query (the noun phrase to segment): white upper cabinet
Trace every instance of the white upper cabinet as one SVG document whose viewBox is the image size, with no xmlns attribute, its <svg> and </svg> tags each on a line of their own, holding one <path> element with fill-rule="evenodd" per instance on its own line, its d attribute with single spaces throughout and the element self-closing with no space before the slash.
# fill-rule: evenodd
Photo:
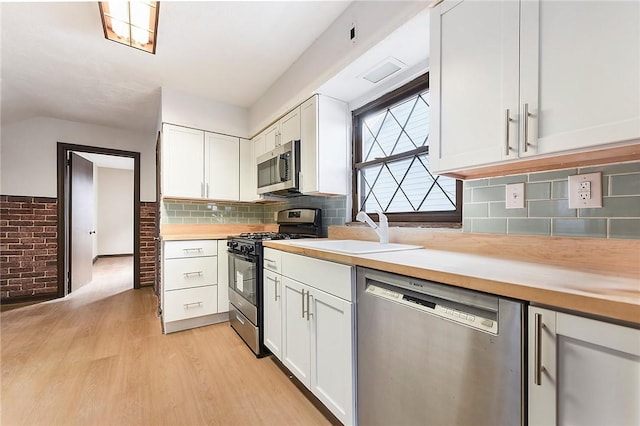
<svg viewBox="0 0 640 426">
<path fill-rule="evenodd" d="M 240 145 L 239 138 L 220 134 L 207 132 L 205 135 L 205 143 L 204 147 L 205 159 L 205 194 L 204 198 L 220 200 L 239 201 L 240 175 Z"/>
<path fill-rule="evenodd" d="M 280 126 L 278 141 L 277 145 L 281 145 L 290 141 L 300 139 L 300 108 L 299 106 L 288 113 L 279 120 L 279 128 Z"/>
<path fill-rule="evenodd" d="M 199 198 L 203 196 L 204 170 L 203 151 L 204 131 L 165 124 L 163 125 L 162 148 L 162 196 L 169 197 Z"/>
<path fill-rule="evenodd" d="M 258 146 L 254 141 L 240 138 L 240 201 L 246 202 L 257 201 L 261 199 L 261 197 L 257 192 L 257 178 L 256 157 Z"/>
<path fill-rule="evenodd" d="M 278 141 L 279 133 L 279 123 L 274 123 L 263 131 L 261 134 L 263 138 L 264 151 L 260 155 L 272 150 L 279 145 Z"/>
<path fill-rule="evenodd" d="M 303 103 L 300 108 L 300 138 L 301 142 L 300 151 L 300 192 L 307 194 L 347 194 L 349 178 L 351 172 L 348 155 L 348 125 L 349 117 L 346 104 L 334 99 L 319 95 L 315 95 Z"/>
<path fill-rule="evenodd" d="M 528 144 L 525 154 L 543 154 L 640 138 L 640 1 L 553 1 L 521 1 L 520 105 L 523 122 L 525 105 L 529 112 L 526 136 Z"/>
<path fill-rule="evenodd" d="M 293 140 L 300 140 L 300 108 L 299 106 L 282 117 L 275 123 L 269 126 L 260 134 L 264 139 L 264 151 L 255 157 L 258 157 L 264 153 L 274 149 L 276 147 Z"/>
<path fill-rule="evenodd" d="M 238 201 L 240 196 L 240 138 L 167 124 L 163 124 L 162 149 L 162 197 L 206 199 Z"/>
<path fill-rule="evenodd" d="M 588 149 L 593 147 L 640 138 L 640 2 L 594 1 L 570 2 L 542 0 L 520 1 L 474 1 L 446 0 L 431 13 L 431 59 L 430 84 L 432 96 L 430 158 L 432 168 L 439 172 L 452 172 L 529 156 Z"/>
</svg>

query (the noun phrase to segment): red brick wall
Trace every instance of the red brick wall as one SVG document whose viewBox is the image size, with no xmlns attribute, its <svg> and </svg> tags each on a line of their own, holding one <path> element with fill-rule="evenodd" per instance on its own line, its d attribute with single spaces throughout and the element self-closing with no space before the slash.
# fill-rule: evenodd
<svg viewBox="0 0 640 426">
<path fill-rule="evenodd" d="M 20 300 L 38 297 L 57 296 L 57 199 L 53 198 L 0 195 L 0 301 Z M 141 268 L 140 285 L 145 286 L 152 286 L 155 280 L 155 254 L 154 235 L 156 216 L 156 202 L 141 202 L 140 234 Z"/>
<path fill-rule="evenodd" d="M 50 296 L 55 297 L 57 293 L 57 198 L 12 196 L 0 195 L 0 297 L 1 301 Z"/>
<path fill-rule="evenodd" d="M 153 285 L 155 280 L 155 243 L 154 238 L 156 215 L 156 202 L 141 202 L 140 213 L 140 252 L 141 257 L 140 262 L 141 263 L 140 282 L 141 286 Z"/>
</svg>

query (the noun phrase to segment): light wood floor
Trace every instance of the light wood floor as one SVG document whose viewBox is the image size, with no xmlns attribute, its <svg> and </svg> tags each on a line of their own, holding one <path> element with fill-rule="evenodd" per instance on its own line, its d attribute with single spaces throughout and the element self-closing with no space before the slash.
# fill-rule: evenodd
<svg viewBox="0 0 640 426">
<path fill-rule="evenodd" d="M 157 300 L 150 288 L 132 290 L 130 258 L 99 259 L 96 264 L 93 281 L 66 298 L 8 311 L 1 314 L 1 425 L 325 425 L 329 423 L 269 358 L 257 360 L 227 323 L 162 336 L 160 322 L 156 315 Z"/>
</svg>

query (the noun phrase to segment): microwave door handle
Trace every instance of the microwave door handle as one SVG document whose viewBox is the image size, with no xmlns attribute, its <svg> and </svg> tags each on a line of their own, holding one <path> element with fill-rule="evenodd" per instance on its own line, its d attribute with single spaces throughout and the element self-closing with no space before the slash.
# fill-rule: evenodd
<svg viewBox="0 0 640 426">
<path fill-rule="evenodd" d="M 288 179 L 289 161 L 284 154 L 283 154 L 278 157 L 278 161 L 279 181 L 282 182 L 286 182 Z"/>
</svg>

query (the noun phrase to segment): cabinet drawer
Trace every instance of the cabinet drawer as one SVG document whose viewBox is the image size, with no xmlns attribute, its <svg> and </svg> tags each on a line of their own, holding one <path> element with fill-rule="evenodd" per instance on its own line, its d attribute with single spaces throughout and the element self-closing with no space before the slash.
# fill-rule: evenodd
<svg viewBox="0 0 640 426">
<path fill-rule="evenodd" d="M 164 322 L 176 321 L 206 315 L 217 313 L 217 286 L 209 286 L 169 291 L 164 291 L 164 303 L 163 316 Z"/>
<path fill-rule="evenodd" d="M 210 256 L 208 257 L 185 258 L 179 259 L 169 259 L 165 261 L 164 280 L 164 285 L 166 290 L 171 290 L 204 286 L 217 284 L 217 256 Z"/>
<path fill-rule="evenodd" d="M 280 251 L 265 247 L 264 250 L 264 268 L 278 273 L 282 273 L 282 252 Z"/>
<path fill-rule="evenodd" d="M 208 256 L 213 256 L 217 255 L 217 240 L 191 240 L 187 241 L 166 241 L 164 244 L 164 259 L 199 257 Z"/>
<path fill-rule="evenodd" d="M 281 255 L 281 265 L 282 275 L 311 286 L 348 301 L 353 301 L 355 292 L 353 276 L 355 269 L 351 266 L 284 252 L 279 252 Z"/>
</svg>

